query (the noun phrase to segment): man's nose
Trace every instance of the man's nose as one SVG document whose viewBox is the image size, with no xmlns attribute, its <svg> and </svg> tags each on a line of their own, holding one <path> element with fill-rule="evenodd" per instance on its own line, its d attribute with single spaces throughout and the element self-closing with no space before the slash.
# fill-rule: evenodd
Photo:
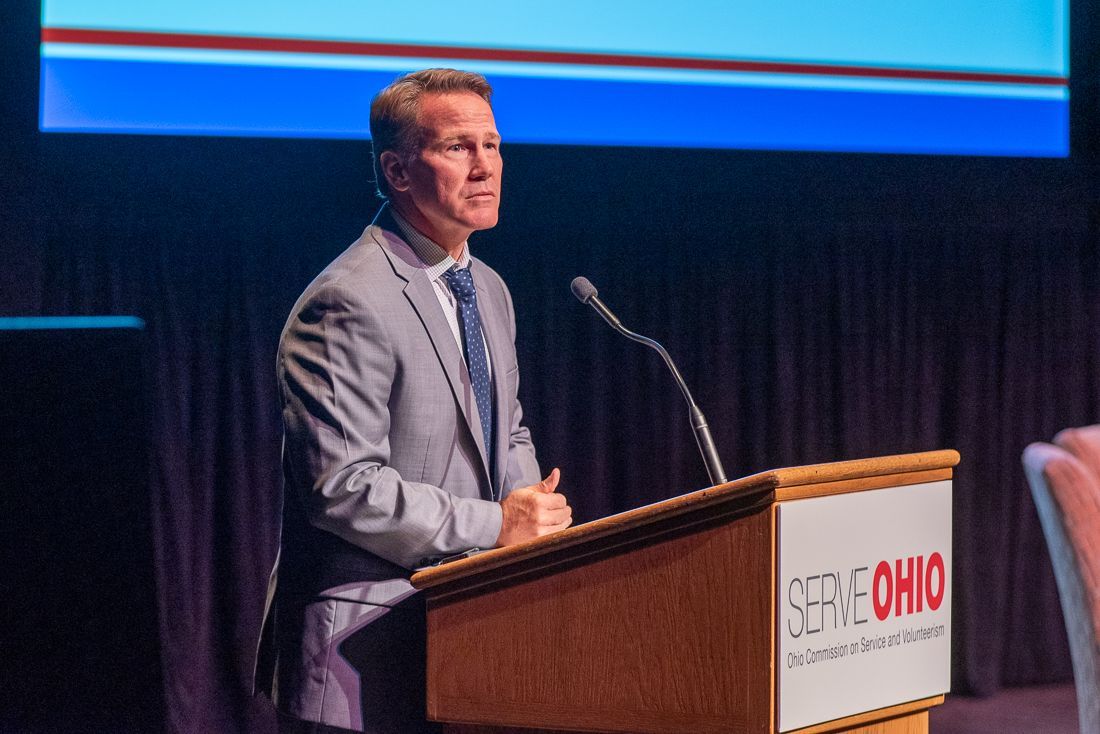
<svg viewBox="0 0 1100 734">
<path fill-rule="evenodd" d="M 489 152 L 480 146 L 473 151 L 469 176 L 472 180 L 483 180 L 491 176 L 493 168 L 489 158 Z"/>
</svg>

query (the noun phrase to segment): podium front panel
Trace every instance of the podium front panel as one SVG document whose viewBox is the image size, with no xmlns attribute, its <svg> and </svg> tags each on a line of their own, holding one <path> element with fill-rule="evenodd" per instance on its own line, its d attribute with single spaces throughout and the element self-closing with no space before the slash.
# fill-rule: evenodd
<svg viewBox="0 0 1100 734">
<path fill-rule="evenodd" d="M 951 480 L 779 502 L 777 506 L 776 664 L 778 732 L 783 732 L 948 692 L 950 685 L 951 591 Z"/>
</svg>

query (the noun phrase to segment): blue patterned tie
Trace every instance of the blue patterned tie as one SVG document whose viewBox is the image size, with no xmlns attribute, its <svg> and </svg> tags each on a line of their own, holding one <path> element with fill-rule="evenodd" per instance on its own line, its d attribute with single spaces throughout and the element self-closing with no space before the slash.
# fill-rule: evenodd
<svg viewBox="0 0 1100 734">
<path fill-rule="evenodd" d="M 491 467 L 493 448 L 491 382 L 477 303 L 475 287 L 469 269 L 455 267 L 443 274 L 458 303 L 466 360 L 482 428 L 488 461 Z"/>
</svg>

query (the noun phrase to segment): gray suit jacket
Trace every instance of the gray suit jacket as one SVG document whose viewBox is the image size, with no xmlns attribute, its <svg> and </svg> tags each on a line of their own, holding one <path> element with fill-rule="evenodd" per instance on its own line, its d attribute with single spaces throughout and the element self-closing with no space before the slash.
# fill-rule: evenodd
<svg viewBox="0 0 1100 734">
<path fill-rule="evenodd" d="M 500 498 L 541 478 L 517 397 L 518 371 L 514 346 L 515 326 L 511 297 L 500 276 L 476 258 L 470 265 L 493 372 L 495 466 L 489 466 L 471 384 L 461 353 L 427 277 L 384 206 L 372 226 L 309 285 L 292 310 L 279 343 L 278 376 L 283 398 L 285 491 L 280 558 L 273 572 L 257 664 L 257 687 L 270 693 L 280 709 L 304 719 L 364 731 L 403 730 L 394 708 L 422 711 L 423 639 L 411 630 L 422 624 L 422 610 L 408 580 L 410 570 L 429 557 L 494 546 L 501 524 Z"/>
</svg>

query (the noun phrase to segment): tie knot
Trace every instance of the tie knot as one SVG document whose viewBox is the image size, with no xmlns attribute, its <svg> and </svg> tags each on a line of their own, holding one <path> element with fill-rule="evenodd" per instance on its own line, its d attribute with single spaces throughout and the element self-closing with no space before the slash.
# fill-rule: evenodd
<svg viewBox="0 0 1100 734">
<path fill-rule="evenodd" d="M 456 299 L 465 302 L 474 298 L 476 293 L 472 277 L 469 268 L 458 268 L 457 266 L 447 271 L 443 275 Z"/>
</svg>

